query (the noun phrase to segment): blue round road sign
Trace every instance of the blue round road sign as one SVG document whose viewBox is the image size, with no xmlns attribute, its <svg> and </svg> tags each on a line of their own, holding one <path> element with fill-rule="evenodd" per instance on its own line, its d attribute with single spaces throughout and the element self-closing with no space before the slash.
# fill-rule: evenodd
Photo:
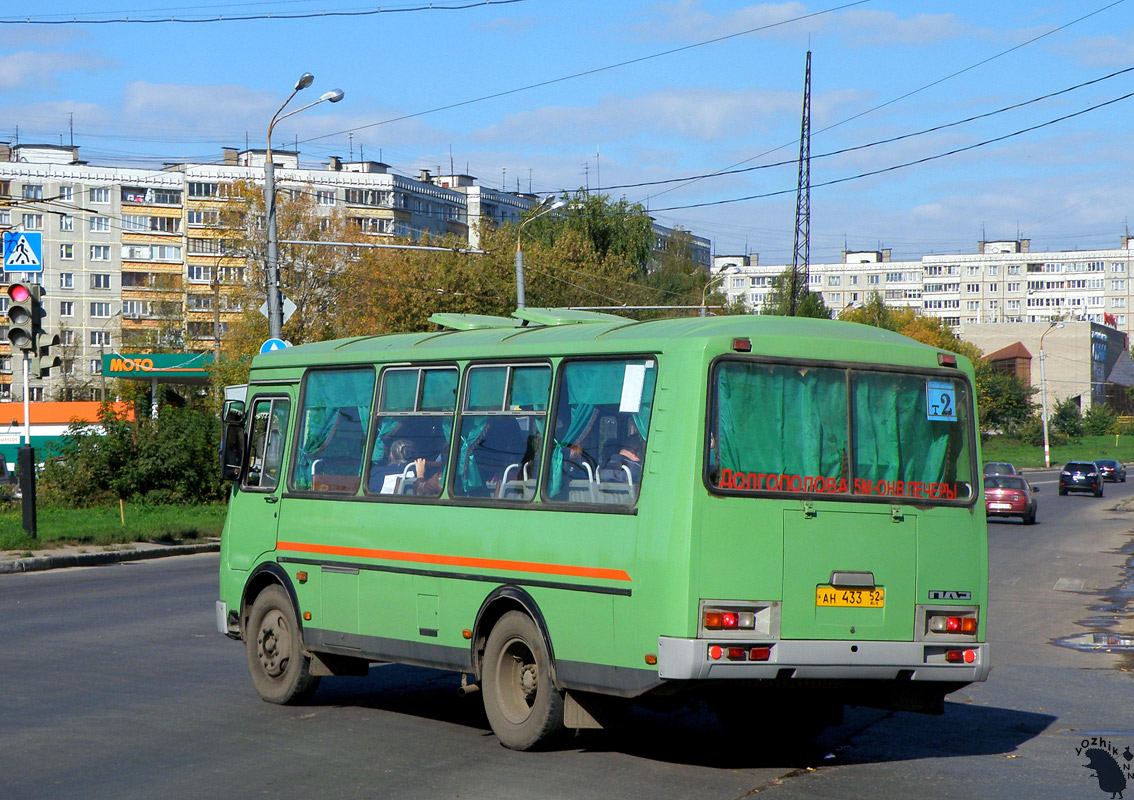
<svg viewBox="0 0 1134 800">
<path fill-rule="evenodd" d="M 276 338 L 270 338 L 261 345 L 260 354 L 264 354 L 283 349 L 289 347 L 289 343 L 283 340 Z"/>
</svg>

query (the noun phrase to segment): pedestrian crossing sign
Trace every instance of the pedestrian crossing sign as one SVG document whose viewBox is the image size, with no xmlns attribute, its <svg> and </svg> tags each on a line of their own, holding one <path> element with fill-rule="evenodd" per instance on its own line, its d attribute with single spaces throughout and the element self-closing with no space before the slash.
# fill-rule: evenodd
<svg viewBox="0 0 1134 800">
<path fill-rule="evenodd" d="M 3 244 L 4 270 L 8 272 L 43 272 L 42 251 L 42 234 L 38 232 L 8 231 L 3 233 Z"/>
</svg>

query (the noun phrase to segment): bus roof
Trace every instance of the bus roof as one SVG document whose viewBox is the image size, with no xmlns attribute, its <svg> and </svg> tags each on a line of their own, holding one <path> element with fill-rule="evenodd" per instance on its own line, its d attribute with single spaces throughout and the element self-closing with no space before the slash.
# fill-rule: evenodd
<svg viewBox="0 0 1134 800">
<path fill-rule="evenodd" d="M 509 358 L 610 353 L 660 353 L 711 349 L 718 352 L 732 352 L 735 339 L 749 339 L 753 354 L 835 361 L 937 367 L 939 350 L 890 331 L 857 323 L 806 318 L 757 315 L 677 318 L 637 321 L 608 314 L 591 314 L 563 309 L 526 309 L 516 313 L 525 319 L 469 315 L 436 314 L 432 320 L 449 328 L 430 332 L 376 335 L 303 344 L 255 357 L 252 370 L 305 367 L 317 364 L 453 360 L 487 356 Z M 961 355 L 957 360 L 971 368 Z"/>
</svg>

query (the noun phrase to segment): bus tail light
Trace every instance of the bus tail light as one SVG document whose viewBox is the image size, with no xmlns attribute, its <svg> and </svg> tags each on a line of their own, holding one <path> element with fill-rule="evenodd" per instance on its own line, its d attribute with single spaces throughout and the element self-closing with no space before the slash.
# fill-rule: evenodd
<svg viewBox="0 0 1134 800">
<path fill-rule="evenodd" d="M 735 662 L 751 661 L 756 662 L 766 662 L 770 660 L 772 647 L 767 645 L 751 646 L 753 645 L 714 644 L 709 647 L 707 652 L 710 660 L 717 661 L 724 659 Z"/>
<path fill-rule="evenodd" d="M 945 651 L 945 660 L 949 663 L 974 663 L 976 659 L 976 651 L 972 649 L 967 649 L 963 650 L 957 649 L 953 649 Z"/>
<path fill-rule="evenodd" d="M 929 631 L 936 633 L 959 634 L 975 634 L 978 626 L 978 620 L 976 616 L 954 616 L 936 615 L 929 618 Z"/>
<path fill-rule="evenodd" d="M 770 640 L 778 637 L 779 615 L 779 603 L 775 601 L 764 602 L 756 601 L 701 599 L 698 605 L 698 638 L 717 640 L 720 636 L 727 640 L 737 640 L 741 643 L 753 640 Z"/>
</svg>

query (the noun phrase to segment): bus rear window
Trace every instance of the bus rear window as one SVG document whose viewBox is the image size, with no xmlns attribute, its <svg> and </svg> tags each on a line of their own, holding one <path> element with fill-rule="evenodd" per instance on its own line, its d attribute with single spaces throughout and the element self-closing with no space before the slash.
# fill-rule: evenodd
<svg viewBox="0 0 1134 800">
<path fill-rule="evenodd" d="M 951 378 L 866 370 L 734 361 L 719 362 L 712 381 L 711 420 L 708 447 L 708 479 L 715 490 L 727 492 L 760 492 L 929 500 L 967 500 L 971 495 L 971 400 L 966 382 Z"/>
</svg>

